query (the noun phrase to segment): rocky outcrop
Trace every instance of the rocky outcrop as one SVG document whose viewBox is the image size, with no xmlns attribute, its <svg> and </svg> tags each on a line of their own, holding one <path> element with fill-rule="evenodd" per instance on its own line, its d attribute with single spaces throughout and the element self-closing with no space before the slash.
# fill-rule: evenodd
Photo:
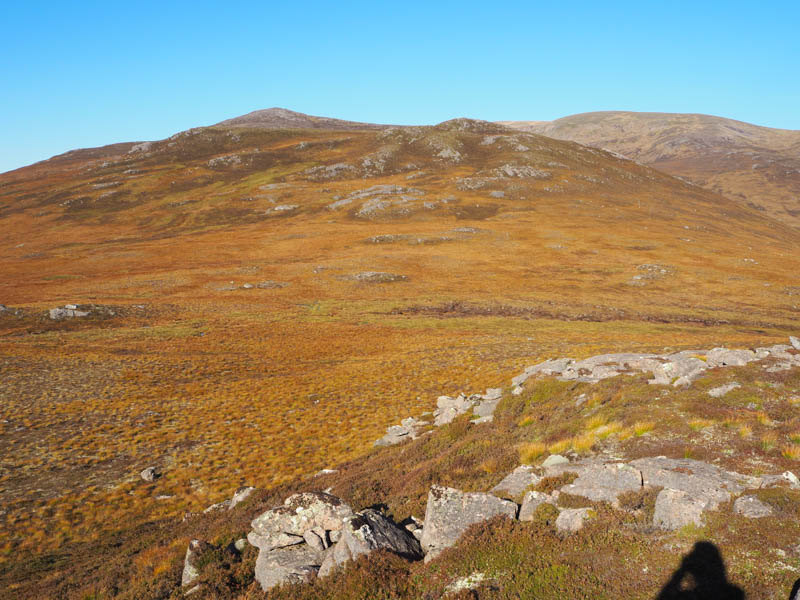
<svg viewBox="0 0 800 600">
<path fill-rule="evenodd" d="M 342 530 L 341 537 L 331 551 L 327 553 L 319 572 L 319 576 L 326 576 L 336 568 L 348 561 L 378 549 L 384 549 L 412 560 L 422 558 L 422 550 L 419 542 L 413 534 L 403 528 L 399 527 L 376 510 L 366 509 L 344 520 Z"/>
<path fill-rule="evenodd" d="M 518 506 L 514 503 L 485 493 L 466 493 L 452 488 L 433 486 L 429 492 L 421 542 L 423 549 L 426 553 L 425 561 L 431 560 L 443 550 L 454 545 L 469 526 L 489 519 L 498 515 L 504 515 L 512 519 L 516 518 Z"/>
<path fill-rule="evenodd" d="M 228 506 L 229 511 L 234 508 L 239 504 L 243 502 L 249 498 L 258 488 L 247 486 L 238 488 L 230 500 Z"/>
<path fill-rule="evenodd" d="M 683 351 L 664 355 L 625 353 L 599 355 L 578 361 L 570 358 L 551 359 L 526 368 L 524 372 L 512 378 L 512 386 L 522 386 L 530 377 L 545 376 L 554 376 L 561 380 L 595 383 L 611 377 L 639 372 L 653 373 L 649 383 L 661 385 L 686 386 L 691 384 L 710 368 L 743 366 L 755 361 L 770 359 L 784 361 L 780 365 L 800 366 L 800 355 L 792 352 L 800 349 L 793 345 L 780 345 L 752 350 L 740 349 L 715 348 L 711 350 Z M 775 365 L 766 365 L 768 371 Z"/>
<path fill-rule="evenodd" d="M 345 519 L 353 515 L 352 509 L 337 497 L 321 492 L 307 492 L 289 496 L 283 505 L 269 510 L 255 518 L 251 524 L 252 530 L 247 537 L 249 543 L 260 549 L 256 565 L 256 579 L 265 591 L 278 584 L 303 580 L 316 574 L 323 562 L 325 553 L 332 543 L 338 539 Z"/>
<path fill-rule="evenodd" d="M 387 433 L 373 444 L 376 446 L 387 446 L 396 444 L 409 439 L 416 439 L 421 433 L 421 432 L 429 423 L 412 417 L 408 417 L 402 421 L 400 425 L 394 425 L 387 428 Z"/>
</svg>

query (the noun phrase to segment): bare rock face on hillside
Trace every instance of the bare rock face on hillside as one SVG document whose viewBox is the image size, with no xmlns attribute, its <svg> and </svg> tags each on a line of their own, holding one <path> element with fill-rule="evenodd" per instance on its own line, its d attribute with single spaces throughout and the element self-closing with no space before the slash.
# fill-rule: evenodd
<svg viewBox="0 0 800 600">
<path fill-rule="evenodd" d="M 199 564 L 206 554 L 214 550 L 214 546 L 202 540 L 194 539 L 188 545 L 184 561 L 184 567 L 182 572 L 181 585 L 185 587 L 194 584 L 200 576 Z"/>
<path fill-rule="evenodd" d="M 442 550 L 455 544 L 458 539 L 470 525 L 484 521 L 498 515 L 504 515 L 512 519 L 516 518 L 518 506 L 514 503 L 485 493 L 467 493 L 447 487 L 433 486 L 429 492 L 421 542 L 423 549 L 426 553 L 425 561 L 429 561 L 438 555 Z"/>
</svg>

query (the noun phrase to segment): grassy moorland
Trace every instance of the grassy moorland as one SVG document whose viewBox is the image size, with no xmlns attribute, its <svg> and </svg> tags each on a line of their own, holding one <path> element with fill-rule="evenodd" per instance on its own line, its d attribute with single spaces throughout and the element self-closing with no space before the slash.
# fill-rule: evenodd
<svg viewBox="0 0 800 600">
<path fill-rule="evenodd" d="M 189 535 L 179 517 L 220 500 L 245 483 L 284 492 L 309 475 L 344 461 L 362 461 L 387 425 L 432 409 L 437 395 L 503 385 L 527 364 L 553 356 L 586 356 L 600 352 L 751 346 L 782 342 L 796 329 L 799 232 L 713 193 L 604 152 L 482 123 L 456 120 L 436 127 L 373 131 L 287 131 L 216 128 L 193 130 L 141 148 L 130 144 L 72 153 L 0 176 L 0 302 L 15 310 L 0 313 L 0 578 L 11 595 L 31 595 L 30 582 L 45 580 L 64 597 L 114 590 L 111 580 L 138 582 L 133 598 L 171 584 Z M 612 425 L 614 439 L 661 420 L 658 413 L 632 410 L 623 405 L 594 429 L 580 421 L 524 439 L 518 434 L 492 465 L 465 464 L 452 472 L 464 486 L 479 472 L 489 480 L 520 459 L 516 443 L 594 447 L 583 434 Z M 758 450 L 765 434 L 759 420 L 698 412 L 684 434 L 691 436 L 734 419 L 733 438 Z M 45 310 L 68 303 L 110 307 L 86 318 L 51 321 Z M 780 461 L 793 423 L 787 418 L 769 448 Z M 126 545 L 125 564 L 103 562 L 110 545 Z M 165 475 L 151 485 L 138 478 L 141 468 L 159 466 Z M 374 501 L 352 486 L 350 500 L 360 508 Z M 404 510 L 417 511 L 424 497 L 421 484 Z M 509 412 L 522 432 L 526 414 Z"/>
</svg>

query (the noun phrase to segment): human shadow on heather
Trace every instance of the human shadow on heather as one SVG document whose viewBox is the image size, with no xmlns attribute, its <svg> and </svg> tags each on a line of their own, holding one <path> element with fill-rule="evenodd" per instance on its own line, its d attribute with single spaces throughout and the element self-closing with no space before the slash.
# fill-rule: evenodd
<svg viewBox="0 0 800 600">
<path fill-rule="evenodd" d="M 695 544 L 691 552 L 684 556 L 680 566 L 659 593 L 656 600 L 745 600 L 746 596 L 742 589 L 728 581 L 724 562 L 720 552 L 714 544 L 706 541 L 702 541 Z"/>
</svg>

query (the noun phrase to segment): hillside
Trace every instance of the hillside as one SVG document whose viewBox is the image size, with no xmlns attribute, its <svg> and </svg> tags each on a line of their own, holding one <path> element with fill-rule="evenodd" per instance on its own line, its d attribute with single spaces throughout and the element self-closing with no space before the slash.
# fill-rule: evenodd
<svg viewBox="0 0 800 600">
<path fill-rule="evenodd" d="M 583 421 L 567 410 L 583 392 L 625 429 L 698 400 L 694 390 L 664 395 L 671 389 L 624 379 L 630 395 L 614 382 L 552 390 L 552 404 L 537 405 L 535 387 L 526 388 L 525 406 L 513 403 L 508 378 L 541 359 L 615 352 L 670 352 L 702 348 L 771 346 L 796 334 L 800 232 L 756 209 L 608 152 L 480 121 L 457 119 L 434 126 L 372 129 L 217 126 L 193 129 L 164 140 L 76 151 L 0 176 L 0 430 L 1 597 L 152 597 L 181 597 L 175 586 L 189 539 L 239 536 L 255 514 L 310 486 L 308 477 L 332 466 L 340 470 L 313 482 L 314 489 L 332 487 L 356 510 L 384 502 L 398 519 L 418 513 L 433 482 L 485 492 L 519 462 L 519 443 L 577 437 Z M 756 453 L 770 473 L 794 463 L 781 453 L 796 425 L 789 399 L 798 393 L 794 372 L 764 376 L 753 366 L 737 375 L 749 395 L 764 395 L 758 407 L 734 416 L 700 402 L 685 417 L 715 419 L 715 434 L 735 418 L 755 432 L 741 452 Z M 493 388 L 505 390 L 491 429 L 473 429 L 466 418 L 406 446 L 373 450 L 388 425 L 434 410 L 439 395 Z M 681 419 L 660 431 L 675 443 L 636 434 L 631 442 L 654 441 L 647 451 L 681 454 L 693 443 L 694 456 L 713 461 L 721 446 L 705 454 L 702 435 Z M 263 490 L 233 516 L 215 513 L 180 520 L 228 497 L 243 484 Z M 253 548 L 224 574 L 231 594 L 253 594 Z M 419 476 L 404 496 L 397 473 L 412 470 Z M 138 474 L 152 465 L 163 475 L 146 483 Z M 730 467 L 752 472 L 758 465 L 732 459 Z M 765 451 L 760 437 L 774 430 L 777 437 Z M 724 376 L 715 372 L 697 385 L 709 387 Z M 378 568 L 407 569 L 391 557 Z M 665 549 L 657 573 L 670 571 Z M 529 530 L 515 529 L 507 534 L 517 541 Z"/>
<path fill-rule="evenodd" d="M 505 122 L 508 126 L 558 139 L 569 140 L 618 152 L 634 160 L 674 175 L 686 178 L 706 188 L 740 201 L 792 226 L 800 226 L 800 131 L 774 129 L 709 115 L 610 111 L 578 114 L 551 121 Z"/>
</svg>

